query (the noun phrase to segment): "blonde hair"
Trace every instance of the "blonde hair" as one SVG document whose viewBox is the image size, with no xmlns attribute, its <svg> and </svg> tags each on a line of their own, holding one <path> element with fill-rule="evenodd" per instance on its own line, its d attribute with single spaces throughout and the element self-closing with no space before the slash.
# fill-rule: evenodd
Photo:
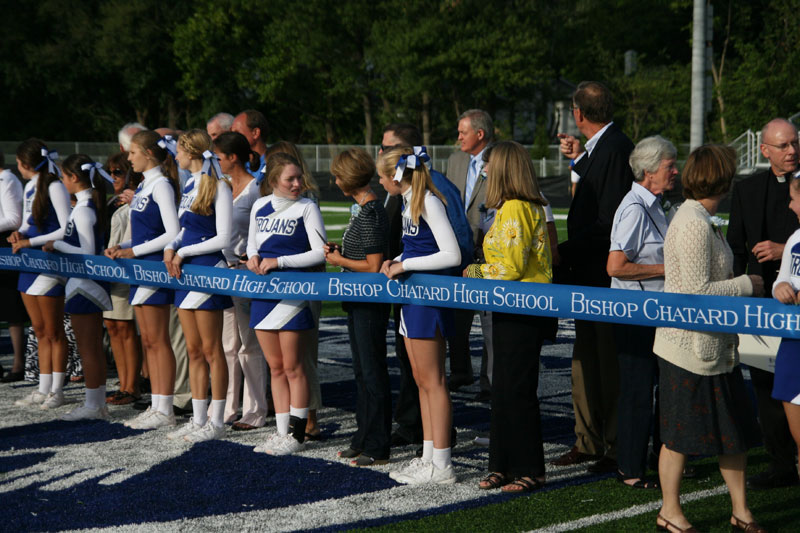
<svg viewBox="0 0 800 533">
<path fill-rule="evenodd" d="M 217 191 L 217 182 L 218 178 L 205 173 L 201 175 L 200 183 L 196 185 L 198 188 L 197 196 L 191 207 L 192 212 L 205 216 L 210 215 Z M 207 150 L 212 151 L 212 140 L 205 130 L 198 129 L 192 129 L 180 135 L 177 142 L 180 147 L 189 154 L 192 159 L 203 160 L 203 153 Z M 223 179 L 230 188 L 231 184 L 227 179 Z"/>
<path fill-rule="evenodd" d="M 271 193 L 278 181 L 285 167 L 292 165 L 297 167 L 302 170 L 302 167 L 299 161 L 289 154 L 282 152 L 276 152 L 266 159 L 266 167 L 264 177 L 259 188 L 261 196 L 265 196 Z M 304 182 L 301 187 L 301 193 L 307 191 L 307 187 Z"/>
<path fill-rule="evenodd" d="M 446 205 L 446 200 L 434 185 L 429 171 L 424 163 L 419 161 L 415 169 L 406 168 L 403 174 L 402 181 L 410 184 L 412 189 L 411 210 L 411 217 L 415 225 L 419 223 L 419 218 L 424 208 L 425 191 L 429 191 L 436 196 Z M 393 177 L 396 171 L 396 166 L 403 155 L 410 155 L 414 154 L 413 147 L 396 147 L 379 154 L 377 164 L 378 172 L 383 175 Z"/>
<path fill-rule="evenodd" d="M 490 169 L 487 186 L 485 206 L 489 208 L 499 208 L 505 201 L 516 199 L 535 203 L 544 206 L 548 202 L 542 197 L 531 159 L 527 151 L 519 144 L 513 141 L 501 141 L 490 147 L 487 152 Z"/>
<path fill-rule="evenodd" d="M 310 191 L 316 196 L 319 197 L 319 188 L 296 145 L 288 141 L 278 141 L 269 147 L 264 155 L 267 161 L 272 155 L 280 153 L 287 154 L 296 160 L 302 172 L 303 182 L 303 192 Z"/>
<path fill-rule="evenodd" d="M 364 150 L 360 148 L 350 148 L 336 155 L 332 163 L 330 170 L 334 177 L 339 179 L 340 186 L 343 192 L 348 193 L 369 185 L 375 174 L 375 163 L 370 155 Z"/>
</svg>

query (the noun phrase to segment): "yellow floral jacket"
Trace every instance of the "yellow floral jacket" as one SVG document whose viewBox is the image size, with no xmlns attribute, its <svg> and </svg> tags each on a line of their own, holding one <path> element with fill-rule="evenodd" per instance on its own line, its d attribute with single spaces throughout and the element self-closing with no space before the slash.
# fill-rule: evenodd
<svg viewBox="0 0 800 533">
<path fill-rule="evenodd" d="M 543 207 L 527 201 L 517 200 L 510 200 L 505 202 L 497 212 L 494 221 L 483 242 L 483 248 L 486 264 L 471 264 L 467 268 L 467 277 L 546 283 L 552 283 L 552 258 Z"/>
</svg>

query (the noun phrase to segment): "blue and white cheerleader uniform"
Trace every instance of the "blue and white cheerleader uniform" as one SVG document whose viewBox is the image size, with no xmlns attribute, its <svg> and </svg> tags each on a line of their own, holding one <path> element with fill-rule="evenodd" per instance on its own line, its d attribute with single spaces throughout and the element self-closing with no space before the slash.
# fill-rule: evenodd
<svg viewBox="0 0 800 533">
<path fill-rule="evenodd" d="M 777 400 L 791 403 L 800 406 L 800 339 L 782 338 L 775 362 L 775 373 L 772 397 Z M 800 288 L 800 230 L 796 230 L 785 245 L 779 272 L 773 287 L 773 296 L 775 287 L 782 282 L 787 282 L 796 293 Z"/>
<path fill-rule="evenodd" d="M 184 258 L 183 265 L 195 265 L 227 268 L 227 263 L 222 253 L 230 238 L 232 221 L 232 189 L 224 180 L 217 180 L 217 192 L 209 215 L 200 215 L 193 212 L 191 208 L 196 199 L 202 177 L 201 172 L 192 174 L 185 186 L 178 213 L 181 226 L 181 230 L 177 237 L 165 248 L 176 250 L 176 254 Z M 174 303 L 179 309 L 196 310 L 215 310 L 228 308 L 233 305 L 230 296 L 190 290 L 176 289 Z"/>
<path fill-rule="evenodd" d="M 424 208 L 419 218 L 419 224 L 413 224 L 410 205 L 412 194 L 410 187 L 403 195 L 402 236 L 403 252 L 396 260 L 402 261 L 404 272 L 423 271 L 429 274 L 448 275 L 452 268 L 460 264 L 461 259 L 457 240 L 448 219 L 445 208 L 440 199 L 429 191 L 425 192 Z M 434 338 L 438 331 L 444 338 L 452 335 L 454 327 L 453 309 L 413 304 L 402 304 L 401 312 L 400 334 L 408 338 Z"/>
<path fill-rule="evenodd" d="M 169 180 L 162 173 L 158 166 L 143 172 L 144 180 L 137 189 L 130 206 L 131 241 L 120 244 L 122 248 L 131 247 L 137 259 L 163 262 L 163 250 L 176 236 L 180 229 L 174 198 L 174 190 Z M 173 289 L 131 285 L 129 300 L 132 305 L 155 305 L 172 304 L 174 296 Z"/>
<path fill-rule="evenodd" d="M 105 239 L 98 223 L 96 206 L 92 198 L 92 188 L 80 191 L 75 195 L 77 201 L 69 217 L 63 240 L 55 241 L 53 245 L 56 251 L 67 254 L 101 255 Z M 110 286 L 108 282 L 73 277 L 68 279 L 66 285 L 65 312 L 72 314 L 84 314 L 101 312 L 112 309 L 110 297 Z"/>
<path fill-rule="evenodd" d="M 256 201 L 251 211 L 247 250 L 247 257 L 277 258 L 279 272 L 296 272 L 324 262 L 324 247 L 326 235 L 320 211 L 316 204 L 311 200 L 304 198 L 292 200 L 273 195 L 269 195 Z M 302 330 L 314 327 L 314 320 L 307 301 L 297 300 L 275 300 L 253 299 L 251 304 L 250 327 L 259 330 Z"/>
<path fill-rule="evenodd" d="M 71 209 L 69 195 L 61 180 L 55 180 L 48 185 L 49 201 L 47 216 L 42 228 L 36 225 L 31 212 L 40 174 L 35 174 L 24 188 L 23 197 L 24 203 L 22 224 L 19 230 L 23 237 L 30 240 L 30 248 L 41 248 L 46 242 L 62 240 Z M 25 294 L 37 296 L 63 296 L 66 279 L 62 277 L 31 272 L 21 272 L 19 277 L 18 290 Z"/>
</svg>

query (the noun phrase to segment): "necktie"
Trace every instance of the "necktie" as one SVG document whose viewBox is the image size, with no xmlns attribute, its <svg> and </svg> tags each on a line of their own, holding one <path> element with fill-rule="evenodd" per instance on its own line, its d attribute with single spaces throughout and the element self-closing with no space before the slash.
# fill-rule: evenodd
<svg viewBox="0 0 800 533">
<path fill-rule="evenodd" d="M 466 183 L 464 203 L 465 205 L 465 212 L 468 210 L 470 202 L 471 195 L 477 180 L 477 158 L 472 158 L 469 165 Z"/>
</svg>

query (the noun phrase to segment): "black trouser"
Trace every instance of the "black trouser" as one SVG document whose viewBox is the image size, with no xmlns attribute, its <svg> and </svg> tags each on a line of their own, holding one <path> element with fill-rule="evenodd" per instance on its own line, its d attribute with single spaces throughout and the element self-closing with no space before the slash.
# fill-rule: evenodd
<svg viewBox="0 0 800 533">
<path fill-rule="evenodd" d="M 657 418 L 654 427 L 654 389 L 658 383 L 658 364 L 657 357 L 653 352 L 655 328 L 650 327 L 616 324 L 614 330 L 619 366 L 619 392 L 617 442 L 617 458 L 619 469 L 627 478 L 642 478 L 647 468 L 647 458 L 650 435 L 654 432 L 653 449 L 658 454 L 660 447 Z"/>
<path fill-rule="evenodd" d="M 471 362 L 470 339 L 470 333 L 475 310 L 454 309 L 454 335 L 447 338 L 448 350 L 450 361 L 450 379 L 456 377 L 473 380 L 473 370 Z"/>
<path fill-rule="evenodd" d="M 351 303 L 347 305 L 348 317 L 348 327 L 357 392 L 357 402 L 356 415 L 357 429 L 351 440 L 351 448 L 362 451 L 367 455 L 376 459 L 388 459 L 391 429 L 391 393 L 386 358 L 386 335 L 388 323 L 389 306 L 385 304 L 365 303 Z"/>
<path fill-rule="evenodd" d="M 401 371 L 399 389 L 394 418 L 398 425 L 397 433 L 408 441 L 413 442 L 421 442 L 423 437 L 421 413 L 418 388 L 414 378 L 403 336 L 399 334 L 401 304 L 393 305 L 395 341 L 395 348 Z"/>
<path fill-rule="evenodd" d="M 542 344 L 542 329 L 539 324 L 540 319 L 536 317 L 494 312 L 493 319 L 494 370 L 491 393 L 491 410 L 489 472 L 498 472 L 510 477 L 540 477 L 545 475 L 545 470 L 540 411 L 538 397 L 539 358 Z"/>
<path fill-rule="evenodd" d="M 751 379 L 757 399 L 758 418 L 765 447 L 770 457 L 772 470 L 778 473 L 790 473 L 796 471 L 795 458 L 797 449 L 789 428 L 782 402 L 771 397 L 774 380 L 774 374 L 770 372 L 749 366 Z"/>
</svg>

